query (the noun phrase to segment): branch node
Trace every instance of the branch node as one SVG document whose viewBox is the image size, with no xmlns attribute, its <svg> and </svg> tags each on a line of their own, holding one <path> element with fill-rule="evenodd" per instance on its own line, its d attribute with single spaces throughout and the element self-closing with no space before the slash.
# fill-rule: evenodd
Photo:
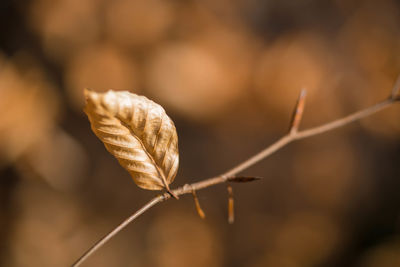
<svg viewBox="0 0 400 267">
<path fill-rule="evenodd" d="M 300 125 L 304 110 L 305 105 L 305 101 L 306 95 L 307 93 L 305 89 L 302 89 L 298 98 L 292 117 L 291 125 L 289 130 L 289 134 L 292 135 L 296 134 Z"/>
<path fill-rule="evenodd" d="M 232 186 L 228 184 L 227 186 L 228 196 L 228 222 L 229 224 L 233 224 L 234 222 L 234 204 L 233 191 Z"/>
<path fill-rule="evenodd" d="M 226 174 L 225 172 L 224 174 L 222 174 L 220 175 L 221 179 L 226 180 L 224 181 L 228 181 L 229 180 L 231 176 Z"/>
<path fill-rule="evenodd" d="M 192 190 L 192 193 L 195 204 L 196 209 L 198 214 L 201 219 L 205 219 L 205 214 L 200 205 L 199 198 L 198 200 L 197 194 L 195 190 Z"/>
<path fill-rule="evenodd" d="M 168 185 L 167 184 L 166 189 L 167 193 L 171 195 L 174 199 L 179 200 L 179 198 L 177 194 L 176 194 L 171 190 L 170 189 Z"/>
</svg>

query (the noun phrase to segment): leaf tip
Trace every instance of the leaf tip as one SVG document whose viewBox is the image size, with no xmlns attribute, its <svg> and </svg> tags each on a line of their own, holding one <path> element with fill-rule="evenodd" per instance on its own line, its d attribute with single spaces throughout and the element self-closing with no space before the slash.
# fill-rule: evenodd
<svg viewBox="0 0 400 267">
<path fill-rule="evenodd" d="M 85 100 L 85 104 L 88 105 L 90 103 L 97 103 L 100 97 L 98 93 L 89 89 L 90 88 L 85 88 L 83 93 L 84 93 Z"/>
</svg>

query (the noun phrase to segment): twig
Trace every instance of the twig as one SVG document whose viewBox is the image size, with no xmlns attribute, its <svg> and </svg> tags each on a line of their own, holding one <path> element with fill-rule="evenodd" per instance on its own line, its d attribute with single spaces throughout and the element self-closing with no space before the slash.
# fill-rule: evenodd
<svg viewBox="0 0 400 267">
<path fill-rule="evenodd" d="M 78 266 L 82 263 L 91 255 L 98 249 L 101 247 L 110 239 L 134 220 L 146 211 L 155 205 L 163 201 L 164 199 L 162 195 L 160 195 L 154 198 L 128 218 L 122 223 L 105 236 L 96 243 L 84 254 L 71 266 Z"/>
<path fill-rule="evenodd" d="M 379 111 L 386 108 L 398 100 L 390 98 L 381 102 L 380 102 L 375 105 L 352 114 L 342 118 L 320 126 L 298 132 L 294 137 L 298 140 L 323 133 L 343 126 L 360 119 L 366 117 Z"/>
<path fill-rule="evenodd" d="M 341 127 L 358 120 L 366 117 L 384 109 L 395 103 L 400 101 L 398 94 L 400 87 L 400 77 L 392 90 L 389 98 L 376 104 L 347 116 L 325 124 L 302 131 L 298 131 L 299 126 L 304 107 L 305 93 L 304 91 L 301 93 L 295 110 L 294 115 L 289 132 L 274 143 L 255 155 L 231 169 L 221 175 L 203 180 L 189 185 L 187 184 L 171 191 L 171 193 L 165 193 L 154 198 L 139 210 L 128 218 L 94 245 L 77 260 L 72 266 L 75 267 L 83 263 L 86 259 L 131 222 L 146 211 L 155 205 L 171 198 L 171 196 L 178 196 L 190 193 L 219 184 L 227 182 L 240 172 L 250 167 L 269 156 L 275 152 L 293 141 L 302 139 L 324 133 Z"/>
</svg>

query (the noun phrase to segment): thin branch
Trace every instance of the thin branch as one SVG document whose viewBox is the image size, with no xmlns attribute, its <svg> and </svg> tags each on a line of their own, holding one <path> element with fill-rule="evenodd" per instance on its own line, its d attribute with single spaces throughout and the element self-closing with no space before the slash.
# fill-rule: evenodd
<svg viewBox="0 0 400 267">
<path fill-rule="evenodd" d="M 400 97 L 397 95 L 400 88 L 400 79 L 396 83 L 389 98 L 376 104 L 337 120 L 315 127 L 301 131 L 297 131 L 304 107 L 304 101 L 305 93 L 301 94 L 297 105 L 294 118 L 289 133 L 279 139 L 274 143 L 250 158 L 231 169 L 221 175 L 183 186 L 165 193 L 154 198 L 139 210 L 128 218 L 121 224 L 111 232 L 104 237 L 92 247 L 77 261 L 71 266 L 76 267 L 82 263 L 92 254 L 102 246 L 110 239 L 135 219 L 153 206 L 161 202 L 169 199 L 173 196 L 178 196 L 190 193 L 219 184 L 227 182 L 240 172 L 254 165 L 293 141 L 303 139 L 330 131 L 341 127 L 371 115 L 388 107 L 395 103 L 400 101 Z M 295 131 L 291 130 L 295 127 Z"/>
<path fill-rule="evenodd" d="M 118 226 L 105 236 L 96 243 L 84 254 L 71 266 L 78 266 L 81 264 L 91 255 L 98 249 L 103 246 L 106 242 L 119 232 L 135 219 L 155 205 L 163 201 L 164 197 L 160 195 L 154 198 L 128 218 L 124 221 Z"/>
<path fill-rule="evenodd" d="M 375 105 L 352 114 L 337 120 L 306 130 L 301 131 L 296 134 L 295 138 L 297 140 L 320 134 L 346 125 L 350 123 L 373 114 L 388 107 L 397 100 L 391 98 L 380 102 Z"/>
</svg>

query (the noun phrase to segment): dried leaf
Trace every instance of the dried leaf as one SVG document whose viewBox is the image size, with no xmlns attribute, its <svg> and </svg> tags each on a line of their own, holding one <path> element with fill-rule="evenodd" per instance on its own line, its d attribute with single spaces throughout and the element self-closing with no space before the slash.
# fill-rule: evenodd
<svg viewBox="0 0 400 267">
<path fill-rule="evenodd" d="M 109 91 L 105 93 L 98 93 L 85 89 L 86 104 L 85 111 L 91 123 L 91 128 L 97 136 L 104 144 L 107 150 L 118 159 L 119 163 L 129 172 L 137 185 L 142 188 L 152 190 L 160 190 L 165 188 L 169 191 L 169 185 L 174 179 L 176 175 L 179 163 L 178 140 L 176 129 L 173 122 L 167 115 L 161 106 L 146 98 L 126 91 Z"/>
</svg>

